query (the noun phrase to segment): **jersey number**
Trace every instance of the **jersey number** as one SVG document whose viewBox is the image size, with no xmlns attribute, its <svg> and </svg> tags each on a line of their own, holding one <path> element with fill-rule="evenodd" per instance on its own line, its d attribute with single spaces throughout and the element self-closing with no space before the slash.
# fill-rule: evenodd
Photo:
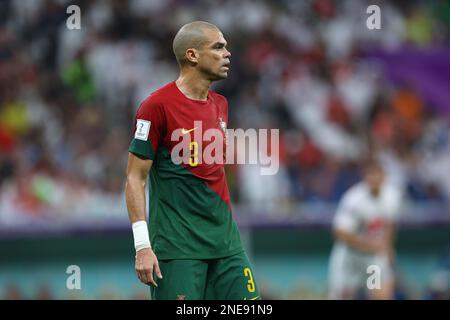
<svg viewBox="0 0 450 320">
<path fill-rule="evenodd" d="M 250 293 L 252 293 L 256 291 L 255 285 L 252 274 L 251 269 L 247 267 L 248 268 L 244 268 L 244 275 L 249 278 L 247 288 Z"/>
<path fill-rule="evenodd" d="M 193 167 L 197 166 L 198 164 L 198 144 L 196 141 L 192 141 L 190 144 L 190 152 L 189 165 Z"/>
</svg>

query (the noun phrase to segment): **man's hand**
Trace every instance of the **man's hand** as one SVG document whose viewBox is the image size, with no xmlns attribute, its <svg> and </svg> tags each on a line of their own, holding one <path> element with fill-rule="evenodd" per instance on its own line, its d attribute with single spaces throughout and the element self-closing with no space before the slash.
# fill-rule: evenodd
<svg viewBox="0 0 450 320">
<path fill-rule="evenodd" d="M 151 248 L 147 248 L 140 250 L 136 253 L 136 257 L 135 268 L 137 276 L 142 283 L 156 287 L 158 286 L 153 278 L 153 272 L 160 279 L 162 279 L 162 276 L 157 258 Z"/>
<path fill-rule="evenodd" d="M 366 240 L 368 244 L 368 251 L 375 254 L 380 254 L 385 255 L 388 260 L 388 261 L 392 266 L 395 262 L 395 252 L 393 247 L 388 238 L 384 237 L 383 238 L 373 239 L 368 239 Z"/>
<path fill-rule="evenodd" d="M 373 254 L 385 254 L 389 256 L 389 251 L 392 247 L 388 238 L 386 237 L 368 237 L 360 236 L 354 233 L 349 231 L 336 229 L 335 234 L 336 238 L 357 250 L 368 253 Z"/>
</svg>

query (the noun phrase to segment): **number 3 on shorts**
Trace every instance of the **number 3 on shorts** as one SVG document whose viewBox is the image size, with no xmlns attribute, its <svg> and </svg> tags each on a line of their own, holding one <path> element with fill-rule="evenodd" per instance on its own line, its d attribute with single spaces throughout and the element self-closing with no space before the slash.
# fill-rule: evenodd
<svg viewBox="0 0 450 320">
<path fill-rule="evenodd" d="M 255 286 L 251 270 L 251 269 L 247 267 L 245 268 L 244 269 L 244 275 L 249 278 L 247 288 L 250 293 L 256 292 L 255 291 Z"/>
</svg>

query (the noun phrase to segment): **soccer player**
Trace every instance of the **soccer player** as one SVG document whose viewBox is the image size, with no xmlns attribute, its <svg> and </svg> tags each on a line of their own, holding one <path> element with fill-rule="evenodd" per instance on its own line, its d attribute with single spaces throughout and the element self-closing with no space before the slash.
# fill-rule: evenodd
<svg viewBox="0 0 450 320">
<path fill-rule="evenodd" d="M 199 161 L 199 154 L 212 142 L 202 138 L 201 130 L 215 129 L 221 132 L 225 148 L 226 126 L 228 119 L 228 103 L 225 97 L 209 90 L 211 82 L 227 78 L 230 65 L 230 53 L 226 48 L 227 43 L 221 31 L 214 25 L 206 22 L 198 21 L 184 25 L 173 39 L 173 50 L 180 68 L 180 74 L 177 80 L 168 84 L 151 94 L 139 107 L 136 118 L 134 136 L 129 148 L 126 190 L 126 199 L 129 217 L 132 225 L 136 254 L 135 269 L 140 282 L 150 285 L 152 299 L 196 299 L 254 300 L 260 298 L 251 266 L 241 243 L 239 231 L 232 217 L 232 210 L 223 163 L 208 163 Z M 180 142 L 171 136 L 191 135 L 188 160 L 181 163 L 172 160 L 172 149 Z M 146 221 L 145 183 L 150 172 L 149 205 L 149 226 Z"/>
<path fill-rule="evenodd" d="M 386 182 L 382 167 L 376 161 L 369 161 L 366 165 L 364 171 L 364 180 L 349 189 L 343 196 L 333 222 L 333 228 L 335 240 L 329 263 L 329 298 L 334 299 L 352 299 L 361 298 L 358 294 L 363 293 L 365 298 L 374 299 L 389 299 L 393 298 L 394 282 L 393 264 L 394 250 L 393 246 L 394 230 L 394 225 L 401 207 L 402 197 L 400 190 Z"/>
</svg>

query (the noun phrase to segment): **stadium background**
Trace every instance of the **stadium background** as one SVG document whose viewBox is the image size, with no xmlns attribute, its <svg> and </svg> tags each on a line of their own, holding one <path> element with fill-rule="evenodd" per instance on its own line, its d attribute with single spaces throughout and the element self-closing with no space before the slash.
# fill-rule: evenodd
<svg viewBox="0 0 450 320">
<path fill-rule="evenodd" d="M 127 217 L 123 192 L 127 150 L 135 111 L 140 101 L 153 90 L 177 77 L 177 66 L 170 47 L 175 31 L 184 23 L 198 19 L 212 22 L 221 28 L 232 52 L 232 69 L 228 80 L 216 84 L 214 89 L 228 97 L 230 104 L 230 128 L 280 128 L 280 172 L 274 176 L 260 176 L 258 165 L 227 166 L 228 180 L 237 220 L 265 298 L 326 298 L 328 257 L 332 244 L 330 224 L 337 202 L 344 191 L 358 180 L 361 160 L 371 152 L 381 159 L 391 181 L 406 190 L 407 202 L 401 214 L 397 246 L 398 298 L 448 298 L 450 283 L 450 133 L 449 126 L 450 104 L 450 4 L 446 1 L 332 1 L 328 0 L 282 1 L 184 1 L 178 0 L 86 1 L 0 1 L 0 297 L 34 299 L 54 298 L 123 299 L 148 297 L 148 289 L 137 281 L 134 271 L 134 256 L 131 230 Z M 69 291 L 66 287 L 68 265 L 80 265 L 82 290 Z M 369 30 L 366 26 L 368 4 L 380 5 L 382 24 L 380 30 Z M 66 7 L 77 3 L 81 9 L 81 30 L 68 30 Z"/>
</svg>

